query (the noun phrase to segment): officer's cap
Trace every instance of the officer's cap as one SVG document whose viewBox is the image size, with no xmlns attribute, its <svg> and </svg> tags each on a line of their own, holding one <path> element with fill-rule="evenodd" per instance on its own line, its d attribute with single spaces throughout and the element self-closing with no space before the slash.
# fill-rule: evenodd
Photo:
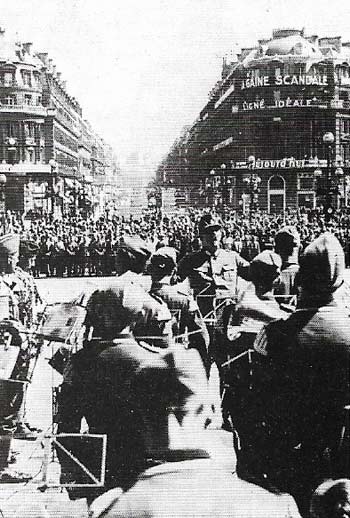
<svg viewBox="0 0 350 518">
<path fill-rule="evenodd" d="M 258 277 L 263 279 L 270 280 L 276 278 L 280 273 L 282 262 L 281 257 L 273 251 L 269 250 L 265 250 L 254 257 L 250 264 L 250 276 L 253 281 Z"/>
<path fill-rule="evenodd" d="M 37 253 L 39 249 L 38 245 L 33 241 L 31 240 L 20 240 L 19 248 L 19 252 L 21 256 L 31 258 L 29 257 L 34 257 Z"/>
<path fill-rule="evenodd" d="M 150 357 L 149 361 L 143 364 L 136 373 L 134 390 L 139 395 L 141 407 L 144 413 L 150 411 L 164 413 L 171 411 L 185 414 L 190 410 L 197 410 L 200 406 L 204 410 L 208 402 L 208 385 L 205 370 L 198 352 L 192 349 L 188 350 L 181 348 L 172 348 L 162 351 L 156 355 Z"/>
<path fill-rule="evenodd" d="M 130 257 L 144 262 L 151 256 L 151 251 L 147 243 L 137 236 L 132 236 L 126 235 L 123 237 L 123 241 L 120 245 L 120 249 L 127 252 Z"/>
<path fill-rule="evenodd" d="M 177 263 L 177 250 L 172 247 L 164 246 L 155 251 L 151 258 L 151 262 L 152 266 L 158 269 L 165 271 L 173 270 Z"/>
<path fill-rule="evenodd" d="M 221 223 L 217 217 L 216 219 L 213 215 L 209 214 L 205 214 L 200 220 L 198 226 L 198 228 L 199 234 L 203 234 L 214 231 L 220 230 L 222 227 Z"/>
<path fill-rule="evenodd" d="M 14 234 L 10 233 L 12 234 L 6 234 L 0 237 L 0 257 L 10 257 L 18 253 L 19 251 L 19 247 L 20 239 L 18 234 Z"/>
<path fill-rule="evenodd" d="M 275 240 L 276 248 L 282 248 L 286 246 L 291 246 L 293 247 L 300 246 L 300 236 L 295 226 L 285 226 L 278 231 L 275 236 Z"/>
<path fill-rule="evenodd" d="M 343 284 L 345 267 L 345 261 L 344 252 L 340 243 L 336 237 L 329 232 L 325 232 L 307 246 L 300 260 L 300 268 L 299 277 L 301 286 L 311 292 L 319 294 L 324 293 L 332 293 Z"/>
</svg>

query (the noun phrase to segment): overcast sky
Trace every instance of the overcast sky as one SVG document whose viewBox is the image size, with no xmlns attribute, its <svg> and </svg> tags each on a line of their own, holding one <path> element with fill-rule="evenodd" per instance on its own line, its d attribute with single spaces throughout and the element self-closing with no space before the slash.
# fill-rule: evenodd
<svg viewBox="0 0 350 518">
<path fill-rule="evenodd" d="M 79 100 L 85 116 L 105 139 L 112 144 L 121 159 L 136 151 L 157 161 L 167 151 L 184 126 L 192 122 L 206 102 L 208 93 L 220 76 L 222 55 L 243 46 L 252 46 L 258 38 L 269 37 L 273 28 L 282 27 L 305 28 L 308 34 L 343 36 L 344 40 L 350 40 L 350 0 L 214 0 L 0 0 L 0 23 L 12 37 L 17 34 L 20 41 L 33 41 L 35 51 L 47 51 L 66 81 L 68 92 Z"/>
</svg>

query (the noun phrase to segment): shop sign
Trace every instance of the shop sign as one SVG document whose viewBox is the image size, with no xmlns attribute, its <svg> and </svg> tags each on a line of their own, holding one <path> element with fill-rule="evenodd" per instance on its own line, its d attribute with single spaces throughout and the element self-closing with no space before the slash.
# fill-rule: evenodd
<svg viewBox="0 0 350 518">
<path fill-rule="evenodd" d="M 252 88 L 262 87 L 277 86 L 327 86 L 328 84 L 327 75 L 277 75 L 272 77 L 268 76 L 265 76 L 253 78 L 247 78 L 242 81 L 241 88 L 242 90 Z"/>
<path fill-rule="evenodd" d="M 310 161 L 305 159 L 284 158 L 282 159 L 256 159 L 253 169 L 295 169 L 293 168 L 300 169 L 310 166 Z M 245 169 L 250 168 L 248 162 L 237 162 L 231 161 L 231 169 Z"/>
<path fill-rule="evenodd" d="M 313 99 L 297 99 L 289 97 L 285 99 L 275 100 L 273 105 L 266 105 L 265 99 L 261 99 L 257 101 L 248 102 L 243 100 L 242 106 L 242 110 L 245 111 L 257 110 L 269 108 L 270 109 L 281 108 L 309 107 L 315 104 Z"/>
</svg>

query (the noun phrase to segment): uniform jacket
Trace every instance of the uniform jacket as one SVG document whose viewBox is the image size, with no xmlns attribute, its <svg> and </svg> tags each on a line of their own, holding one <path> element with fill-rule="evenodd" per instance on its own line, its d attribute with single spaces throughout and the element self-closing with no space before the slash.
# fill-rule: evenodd
<svg viewBox="0 0 350 518">
<path fill-rule="evenodd" d="M 72 357 L 69 374 L 62 385 L 59 403 L 59 433 L 76 433 L 80 431 L 81 419 L 85 417 L 90 433 L 107 434 L 106 488 L 118 486 L 127 487 L 130 482 L 144 467 L 142 425 L 136 412 L 130 389 L 134 374 L 141 365 L 156 353 L 137 343 L 131 335 L 120 335 L 112 343 L 96 341 L 81 350 Z M 74 469 L 61 454 L 62 480 L 74 480 Z M 97 465 L 100 459 L 93 460 L 94 452 L 85 450 L 81 454 L 81 460 L 88 458 L 88 462 Z M 82 497 L 81 492 L 75 492 L 76 497 Z M 65 440 L 64 445 L 69 447 L 69 440 Z M 81 470 L 78 470 L 79 474 L 81 481 Z"/>
<path fill-rule="evenodd" d="M 174 335 L 181 335 L 188 331 L 188 342 L 189 346 L 198 349 L 203 359 L 209 346 L 209 335 L 201 314 L 197 305 L 193 299 L 185 293 L 182 285 L 172 285 L 162 281 L 153 285 L 151 292 L 162 299 L 166 303 L 176 322 Z"/>
<path fill-rule="evenodd" d="M 201 291 L 209 287 L 228 289 L 231 294 L 236 294 L 237 275 L 243 276 L 243 279 L 247 277 L 249 263 L 239 256 L 236 252 L 222 249 L 217 250 L 214 256 L 203 249 L 186 256 L 181 260 L 178 266 L 178 273 L 181 279 L 189 278 L 191 287 L 196 295 Z"/>
<path fill-rule="evenodd" d="M 300 518 L 295 502 L 290 495 L 275 495 L 257 486 L 241 480 L 208 456 L 202 454 L 191 459 L 179 456 L 176 462 L 168 462 L 151 468 L 145 471 L 130 490 L 118 497 L 111 500 L 104 510 L 92 515 L 95 518 L 115 518 L 120 517 L 137 518 L 196 517 L 207 518 L 218 517 L 227 518 L 231 517 L 248 518 Z"/>
</svg>

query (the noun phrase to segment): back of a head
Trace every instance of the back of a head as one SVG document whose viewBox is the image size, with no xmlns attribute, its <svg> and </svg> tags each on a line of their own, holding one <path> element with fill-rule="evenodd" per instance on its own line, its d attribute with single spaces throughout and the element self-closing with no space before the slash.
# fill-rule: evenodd
<svg viewBox="0 0 350 518">
<path fill-rule="evenodd" d="M 174 270 L 176 266 L 177 258 L 177 252 L 175 248 L 166 246 L 163 246 L 157 250 L 154 254 L 152 254 L 150 263 L 151 265 L 151 272 L 152 276 L 159 277 L 170 275 Z"/>
<path fill-rule="evenodd" d="M 129 270 L 139 273 L 143 272 L 147 261 L 151 255 L 151 250 L 145 241 L 136 236 L 124 236 L 123 241 L 119 246 L 117 253 L 117 275 Z"/>
<path fill-rule="evenodd" d="M 146 294 L 141 287 L 135 285 L 127 282 L 116 279 L 111 286 L 105 289 L 94 291 L 90 297 L 86 305 L 87 312 L 86 319 L 86 327 L 94 327 L 94 336 L 104 340 L 111 340 L 126 327 L 135 323 L 140 317 L 143 311 L 143 299 Z"/>
<path fill-rule="evenodd" d="M 312 497 L 310 507 L 310 518 L 350 518 L 350 479 L 339 479 L 337 480 L 329 480 L 322 483 L 315 491 Z"/>
<path fill-rule="evenodd" d="M 264 286 L 268 289 L 271 289 L 274 281 L 279 275 L 281 269 L 282 261 L 280 256 L 274 252 L 270 250 L 265 250 L 254 257 L 250 264 L 249 272 L 250 278 L 255 286 Z"/>
<path fill-rule="evenodd" d="M 300 248 L 300 236 L 295 226 L 285 226 L 280 229 L 276 234 L 274 240 L 275 238 L 275 251 L 282 256 L 288 256 L 292 254 L 294 250 Z"/>
<path fill-rule="evenodd" d="M 140 368 L 135 380 L 133 389 L 138 396 L 141 410 L 145 418 L 157 415 L 164 418 L 170 413 L 174 413 L 180 422 L 188 414 L 200 416 L 206 410 L 209 397 L 208 392 L 208 384 L 205 370 L 201 359 L 197 350 L 172 347 L 151 358 L 149 362 Z"/>
<path fill-rule="evenodd" d="M 329 232 L 325 232 L 310 244 L 306 248 L 300 259 L 300 270 L 299 275 L 301 287 L 308 292 L 317 295 L 329 295 L 336 291 L 343 283 L 345 267 L 345 261 L 344 252 L 339 241 L 334 235 Z"/>
<path fill-rule="evenodd" d="M 4 272 L 8 273 L 12 273 L 15 265 L 18 259 L 20 239 L 18 234 L 9 233 L 4 235 L 0 237 L 0 269 Z"/>
</svg>

